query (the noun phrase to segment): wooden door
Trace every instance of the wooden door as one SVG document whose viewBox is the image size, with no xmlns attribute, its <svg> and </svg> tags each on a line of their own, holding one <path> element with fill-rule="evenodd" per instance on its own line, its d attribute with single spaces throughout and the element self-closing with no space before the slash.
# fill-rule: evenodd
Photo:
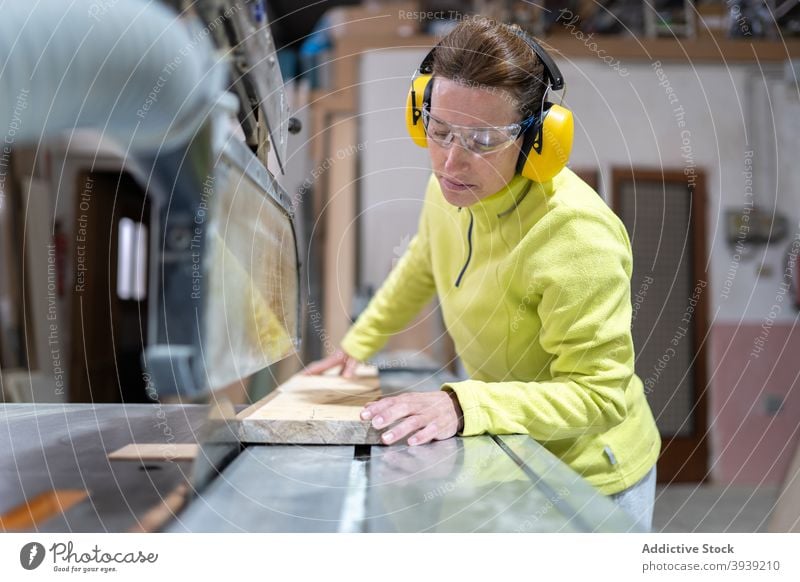
<svg viewBox="0 0 800 582">
<path fill-rule="evenodd" d="M 681 168 L 674 171 L 617 169 L 612 172 L 613 207 L 624 223 L 631 240 L 634 262 L 631 290 L 633 309 L 633 338 L 636 351 L 636 372 L 641 377 L 663 440 L 662 453 L 658 465 L 659 482 L 702 481 L 706 477 L 708 448 L 706 349 L 708 277 L 704 237 L 705 177 L 693 167 L 687 176 Z"/>
</svg>

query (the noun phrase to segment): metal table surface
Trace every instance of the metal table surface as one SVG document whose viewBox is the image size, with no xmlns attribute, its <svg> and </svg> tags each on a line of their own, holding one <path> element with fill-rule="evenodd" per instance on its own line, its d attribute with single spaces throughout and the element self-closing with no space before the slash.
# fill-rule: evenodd
<svg viewBox="0 0 800 582">
<path fill-rule="evenodd" d="M 83 502 L 37 527 L 40 532 L 112 532 L 127 531 L 138 523 L 139 518 L 189 477 L 192 462 L 178 461 L 151 463 L 109 461 L 106 455 L 130 443 L 190 443 L 196 441 L 195 433 L 207 418 L 207 407 L 198 405 L 99 404 L 0 404 L 0 515 L 46 491 L 67 489 L 86 490 L 90 495 Z"/>
<path fill-rule="evenodd" d="M 528 436 L 456 438 L 410 449 L 403 447 L 371 447 L 369 454 L 361 455 L 352 447 L 284 446 L 273 445 L 249 447 L 167 528 L 172 532 L 618 532 L 637 531 L 630 517 Z"/>
<path fill-rule="evenodd" d="M 419 447 L 259 445 L 246 447 L 205 490 L 199 492 L 165 529 L 171 532 L 453 532 L 480 531 L 541 532 L 636 531 L 633 520 L 548 451 L 525 435 L 454 438 Z M 80 489 L 88 491 L 89 497 L 62 514 L 36 526 L 38 531 L 65 532 L 127 531 L 190 475 L 191 462 L 169 461 L 152 463 L 108 461 L 107 454 L 129 443 L 192 443 L 209 410 L 201 405 L 166 405 L 4 404 L 0 406 L 0 515 L 42 492 L 55 489 Z M 409 375 L 391 374 L 383 384 L 385 393 L 397 388 L 424 390 L 441 385 L 435 374 L 419 382 Z"/>
</svg>

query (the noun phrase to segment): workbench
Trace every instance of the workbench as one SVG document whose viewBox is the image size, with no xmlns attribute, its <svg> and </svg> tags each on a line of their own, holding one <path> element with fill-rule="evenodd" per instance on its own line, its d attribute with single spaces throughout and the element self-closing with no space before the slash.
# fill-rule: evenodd
<svg viewBox="0 0 800 582">
<path fill-rule="evenodd" d="M 417 447 L 260 445 L 245 446 L 209 485 L 191 495 L 183 509 L 160 529 L 171 532 L 615 532 L 638 531 L 631 518 L 533 439 L 523 435 L 454 438 Z M 142 518 L 191 477 L 192 461 L 172 460 L 157 462 L 109 461 L 106 455 L 130 443 L 195 443 L 209 411 L 205 405 L 117 404 L 1 404 L 0 417 L 0 515 L 46 491 L 70 489 L 88 491 L 86 499 L 34 527 L 41 532 L 125 532 L 136 528 Z M 411 390 L 436 390 L 443 380 L 435 373 L 381 373 L 381 387 L 390 394 L 393 386 Z"/>
</svg>

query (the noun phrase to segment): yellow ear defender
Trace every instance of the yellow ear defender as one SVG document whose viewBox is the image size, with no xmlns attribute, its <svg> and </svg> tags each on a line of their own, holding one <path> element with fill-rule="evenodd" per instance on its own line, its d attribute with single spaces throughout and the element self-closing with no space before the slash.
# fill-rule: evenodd
<svg viewBox="0 0 800 582">
<path fill-rule="evenodd" d="M 516 172 L 536 182 L 547 182 L 563 169 L 568 162 L 573 143 L 574 123 L 572 112 L 561 105 L 552 103 L 546 100 L 548 92 L 561 90 L 564 86 L 563 76 L 550 55 L 535 41 L 519 29 L 511 29 L 526 42 L 543 63 L 545 80 L 548 84 L 543 103 L 534 105 L 531 110 L 539 110 L 535 120 L 523 135 L 523 142 Z M 431 101 L 434 56 L 436 47 L 434 47 L 423 60 L 412 78 L 406 106 L 406 123 L 408 132 L 414 143 L 423 148 L 427 147 L 427 138 L 422 116 L 423 109 L 430 109 Z"/>
<path fill-rule="evenodd" d="M 427 147 L 427 140 L 426 131 L 423 123 L 422 116 L 423 107 L 429 107 L 429 102 L 424 100 L 424 95 L 429 92 L 429 88 L 432 88 L 432 74 L 429 73 L 425 74 L 419 73 L 414 76 L 411 83 L 411 88 L 408 94 L 406 110 L 406 123 L 409 134 L 416 145 L 425 148 Z M 422 71 L 422 65 L 419 70 Z"/>
</svg>

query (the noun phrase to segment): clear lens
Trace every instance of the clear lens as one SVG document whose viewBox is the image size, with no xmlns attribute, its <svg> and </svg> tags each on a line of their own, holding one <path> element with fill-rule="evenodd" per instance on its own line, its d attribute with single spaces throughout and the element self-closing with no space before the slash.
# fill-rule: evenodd
<svg viewBox="0 0 800 582">
<path fill-rule="evenodd" d="M 503 127 L 473 127 L 450 124 L 436 118 L 425 109 L 423 116 L 427 136 L 441 147 L 450 147 L 455 136 L 458 138 L 464 148 L 474 153 L 481 155 L 500 151 L 512 145 L 521 132 L 521 127 L 518 123 Z"/>
</svg>

